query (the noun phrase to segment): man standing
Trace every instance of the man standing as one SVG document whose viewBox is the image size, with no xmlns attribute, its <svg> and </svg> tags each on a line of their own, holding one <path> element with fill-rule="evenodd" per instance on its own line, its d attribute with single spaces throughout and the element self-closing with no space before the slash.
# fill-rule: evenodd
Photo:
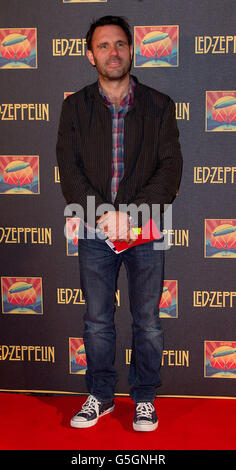
<svg viewBox="0 0 236 470">
<path fill-rule="evenodd" d="M 62 190 L 67 203 L 79 204 L 86 214 L 89 197 L 93 197 L 96 210 L 104 203 L 112 205 L 114 210 L 108 210 L 96 219 L 96 227 L 101 231 L 96 233 L 87 222 L 88 216 L 84 215 L 85 231 L 84 238 L 79 240 L 79 261 L 81 286 L 87 305 L 85 317 L 84 341 L 87 361 L 86 381 L 90 395 L 81 409 L 71 420 L 71 427 L 86 428 L 96 424 L 99 418 L 114 409 L 114 396 L 117 374 L 114 366 L 116 341 L 114 319 L 116 282 L 120 266 L 123 261 L 127 272 L 132 326 L 132 354 L 129 374 L 130 394 L 135 404 L 133 428 L 138 431 L 151 431 L 157 428 L 158 420 L 154 405 L 156 389 L 160 384 L 160 370 L 163 346 L 163 336 L 158 313 L 158 306 L 162 292 L 163 278 L 163 250 L 154 249 L 153 241 L 132 246 L 136 236 L 132 225 L 141 226 L 145 221 L 138 218 L 134 221 L 128 212 L 120 209 L 121 204 L 147 205 L 151 209 L 153 205 L 171 204 L 175 197 L 179 186 L 182 168 L 182 160 L 175 117 L 175 104 L 169 97 L 140 83 L 130 72 L 133 55 L 132 37 L 128 23 L 121 17 L 106 16 L 92 23 L 86 37 L 88 61 L 97 69 L 98 81 L 69 96 L 63 103 L 58 134 L 57 154 Z M 104 240 L 105 236 L 110 240 L 126 240 L 130 247 L 118 255 L 113 252 Z"/>
</svg>

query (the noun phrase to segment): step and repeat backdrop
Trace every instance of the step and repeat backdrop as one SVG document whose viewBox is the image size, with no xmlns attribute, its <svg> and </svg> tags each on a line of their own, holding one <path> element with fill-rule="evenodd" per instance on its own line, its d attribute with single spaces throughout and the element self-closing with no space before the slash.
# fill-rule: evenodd
<svg viewBox="0 0 236 470">
<path fill-rule="evenodd" d="M 78 224 L 63 214 L 66 204 L 62 195 L 55 151 L 61 106 L 65 97 L 98 79 L 96 72 L 87 60 L 85 35 L 92 20 L 105 15 L 122 15 L 128 19 L 133 33 L 134 57 L 132 72 L 141 82 L 170 95 L 176 104 L 176 114 L 184 163 L 182 180 L 179 193 L 173 205 L 173 227 L 166 232 L 169 248 L 165 253 L 165 277 L 163 293 L 160 303 L 160 315 L 165 336 L 162 364 L 162 384 L 158 391 L 160 396 L 187 396 L 236 397 L 236 300 L 235 277 L 236 249 L 236 213 L 235 198 L 236 164 L 235 160 L 236 100 L 235 65 L 236 43 L 235 18 L 235 0 L 174 0 L 40 0 L 10 0 L 1 6 L 0 43 L 0 197 L 1 211 L 0 234 L 1 269 L 0 354 L 0 390 L 39 393 L 85 394 L 86 353 L 83 342 L 83 317 L 86 305 L 80 285 L 78 259 L 79 255 Z M 116 312 L 117 344 L 116 365 L 119 375 L 117 395 L 129 395 L 128 374 L 131 352 L 131 323 L 127 282 L 125 269 L 121 266 L 116 293 Z M 71 237 L 64 236 L 69 229 Z"/>
</svg>

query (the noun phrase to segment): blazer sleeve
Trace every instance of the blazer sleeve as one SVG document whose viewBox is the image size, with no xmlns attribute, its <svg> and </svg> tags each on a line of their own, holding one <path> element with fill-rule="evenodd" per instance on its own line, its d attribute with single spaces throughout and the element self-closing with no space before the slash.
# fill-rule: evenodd
<svg viewBox="0 0 236 470">
<path fill-rule="evenodd" d="M 75 125 L 73 117 L 73 105 L 68 98 L 63 102 L 61 111 L 56 148 L 56 152 L 60 178 L 61 188 L 67 204 L 78 204 L 83 208 L 84 216 L 84 220 L 87 221 L 87 196 L 93 196 L 95 203 L 95 209 L 104 202 L 101 196 L 91 184 L 83 172 L 82 165 L 79 164 L 78 135 L 75 131 Z"/>
<path fill-rule="evenodd" d="M 150 178 L 148 182 L 137 195 L 134 200 L 130 201 L 138 206 L 143 203 L 147 203 L 151 207 L 152 204 L 159 204 L 163 210 L 163 204 L 171 204 L 177 194 L 181 178 L 183 161 L 179 140 L 179 132 L 177 126 L 175 114 L 175 103 L 170 99 L 164 110 L 158 137 L 159 143 L 158 147 L 157 164 L 156 168 L 153 174 Z"/>
</svg>

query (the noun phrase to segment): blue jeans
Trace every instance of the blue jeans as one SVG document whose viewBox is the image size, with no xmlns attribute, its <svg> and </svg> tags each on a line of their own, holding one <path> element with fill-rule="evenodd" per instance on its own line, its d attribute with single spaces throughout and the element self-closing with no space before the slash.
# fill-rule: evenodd
<svg viewBox="0 0 236 470">
<path fill-rule="evenodd" d="M 134 402 L 154 401 L 156 394 L 156 387 L 161 384 L 160 373 L 163 345 L 163 334 L 159 317 L 159 303 L 162 292 L 163 282 L 163 274 L 164 254 L 163 250 L 153 250 L 153 242 L 148 242 L 141 245 L 132 247 L 119 254 L 115 254 L 105 242 L 96 236 L 96 239 L 79 239 L 79 260 L 81 288 L 87 305 L 84 321 L 85 325 L 84 334 L 84 340 L 87 362 L 86 381 L 89 392 L 101 401 L 107 401 L 113 399 L 117 380 L 117 373 L 114 367 L 116 343 L 116 331 L 114 321 L 116 283 L 120 266 L 123 261 L 127 274 L 130 305 L 130 309 L 132 316 L 132 352 L 129 373 L 130 395 Z"/>
</svg>

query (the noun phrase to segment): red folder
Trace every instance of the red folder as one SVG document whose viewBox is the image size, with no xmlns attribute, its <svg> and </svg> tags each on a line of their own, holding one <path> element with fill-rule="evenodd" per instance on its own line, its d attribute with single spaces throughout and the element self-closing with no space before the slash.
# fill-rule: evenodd
<svg viewBox="0 0 236 470">
<path fill-rule="evenodd" d="M 141 228 L 132 228 L 132 229 L 138 236 L 136 240 L 130 245 L 125 241 L 114 241 L 112 242 L 108 239 L 105 240 L 109 247 L 117 254 L 121 253 L 121 252 L 138 245 L 145 243 L 162 238 L 164 236 L 163 235 L 156 226 L 156 225 L 152 219 L 148 219 L 150 220 Z"/>
</svg>

